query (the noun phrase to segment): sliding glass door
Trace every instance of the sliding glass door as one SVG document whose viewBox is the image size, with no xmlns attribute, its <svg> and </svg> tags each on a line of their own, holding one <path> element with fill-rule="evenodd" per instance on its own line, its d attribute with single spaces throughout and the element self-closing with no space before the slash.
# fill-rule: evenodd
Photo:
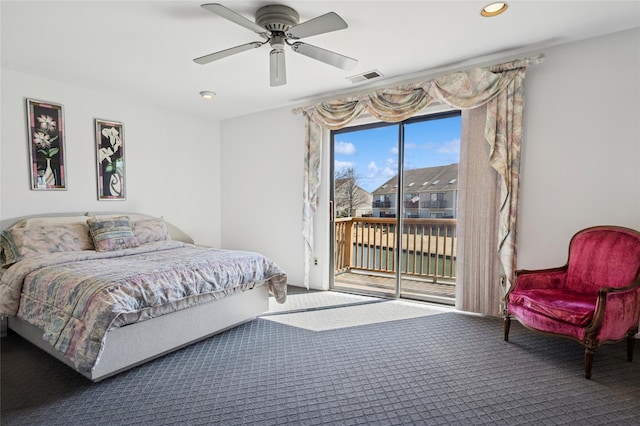
<svg viewBox="0 0 640 426">
<path fill-rule="evenodd" d="M 437 301 L 452 304 L 455 293 L 455 219 L 457 215 L 457 182 L 460 130 L 460 112 L 454 111 L 413 118 L 400 123 L 375 123 L 332 131 L 332 200 L 334 215 L 332 223 L 333 261 L 333 277 L 332 288 L 343 291 Z"/>
</svg>

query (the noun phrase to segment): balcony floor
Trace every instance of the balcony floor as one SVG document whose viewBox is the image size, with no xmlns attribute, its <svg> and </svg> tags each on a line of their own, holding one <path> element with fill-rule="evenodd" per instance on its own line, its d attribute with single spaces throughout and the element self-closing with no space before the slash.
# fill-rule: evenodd
<svg viewBox="0 0 640 426">
<path fill-rule="evenodd" d="M 351 271 L 338 274 L 336 274 L 334 281 L 334 289 L 357 293 L 371 294 L 372 292 L 378 294 L 382 293 L 386 296 L 393 296 L 395 293 L 395 277 L 391 275 L 375 274 L 375 275 L 362 272 Z M 441 282 L 435 283 L 421 279 L 410 277 L 403 277 L 401 297 L 409 299 L 424 300 L 450 305 L 454 304 L 456 291 L 454 282 Z"/>
</svg>

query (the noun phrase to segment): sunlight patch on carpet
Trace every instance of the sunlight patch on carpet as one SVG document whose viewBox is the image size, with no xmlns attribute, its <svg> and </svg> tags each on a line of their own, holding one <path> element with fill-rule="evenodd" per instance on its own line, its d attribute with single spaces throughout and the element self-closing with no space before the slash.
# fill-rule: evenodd
<svg viewBox="0 0 640 426">
<path fill-rule="evenodd" d="M 328 291 L 309 291 L 307 292 L 297 291 L 288 294 L 285 303 L 277 303 L 273 297 L 269 297 L 269 309 L 268 314 L 301 311 L 310 309 L 336 307 L 344 305 L 350 305 L 358 303 L 374 302 L 382 300 L 380 298 Z"/>
<path fill-rule="evenodd" d="M 420 303 L 372 298 L 366 298 L 372 300 L 355 302 L 351 304 L 334 305 L 331 309 L 319 307 L 313 308 L 303 311 L 285 312 L 262 316 L 261 318 L 282 324 L 312 331 L 324 331 L 357 326 L 422 317 L 447 312 L 452 312 L 452 308 L 434 306 Z"/>
</svg>

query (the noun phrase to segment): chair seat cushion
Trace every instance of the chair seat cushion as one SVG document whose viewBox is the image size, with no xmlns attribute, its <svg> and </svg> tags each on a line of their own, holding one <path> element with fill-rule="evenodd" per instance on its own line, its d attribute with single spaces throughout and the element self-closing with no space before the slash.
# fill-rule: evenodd
<svg viewBox="0 0 640 426">
<path fill-rule="evenodd" d="M 570 324 L 580 326 L 587 326 L 593 317 L 597 299 L 597 295 L 585 295 L 562 289 L 534 289 L 532 290 L 513 291 L 509 296 L 509 303 L 520 306 L 533 313 L 538 314 Z"/>
</svg>

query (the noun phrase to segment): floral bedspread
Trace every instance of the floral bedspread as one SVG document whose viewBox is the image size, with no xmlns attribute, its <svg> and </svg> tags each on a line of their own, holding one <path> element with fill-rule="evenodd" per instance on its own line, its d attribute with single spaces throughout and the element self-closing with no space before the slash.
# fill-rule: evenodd
<svg viewBox="0 0 640 426">
<path fill-rule="evenodd" d="M 1 315 L 14 315 L 44 330 L 44 339 L 64 354 L 82 372 L 91 371 L 101 354 L 106 332 L 112 327 L 181 309 L 206 300 L 213 300 L 266 284 L 279 303 L 286 299 L 286 274 L 272 261 L 257 253 L 203 248 L 175 241 L 163 241 L 143 245 L 139 247 L 109 252 L 82 251 L 57 253 L 26 258 L 7 269 L 0 278 Z"/>
</svg>

